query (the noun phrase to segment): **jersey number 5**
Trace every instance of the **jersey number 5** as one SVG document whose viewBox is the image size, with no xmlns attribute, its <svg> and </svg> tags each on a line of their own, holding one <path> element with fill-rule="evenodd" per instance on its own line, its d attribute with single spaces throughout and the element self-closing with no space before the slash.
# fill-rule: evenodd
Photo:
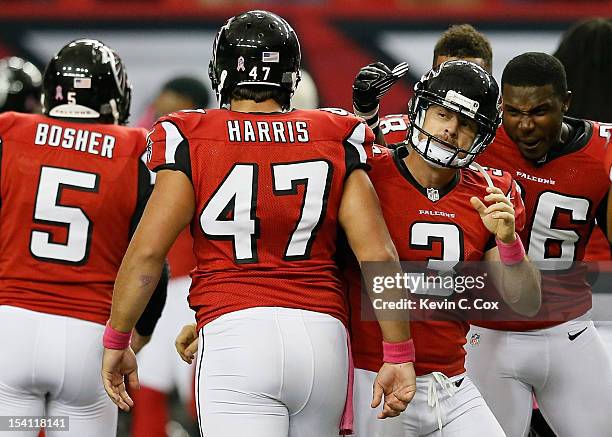
<svg viewBox="0 0 612 437">
<path fill-rule="evenodd" d="M 31 234 L 30 245 L 30 252 L 34 258 L 44 261 L 83 265 L 87 260 L 91 240 L 92 224 L 86 214 L 81 208 L 62 205 L 60 203 L 62 191 L 66 189 L 81 191 L 97 192 L 99 187 L 99 176 L 96 174 L 55 167 L 43 166 L 41 169 L 34 211 L 34 223 L 52 225 L 65 228 L 66 234 L 65 243 L 51 241 L 53 235 L 49 231 L 33 230 Z"/>
<path fill-rule="evenodd" d="M 231 240 L 233 245 L 235 263 L 254 263 L 258 261 L 256 240 L 259 236 L 259 220 L 256 214 L 257 202 L 259 166 L 253 163 L 241 163 L 233 166 L 200 213 L 200 225 L 204 234 L 211 240 Z M 299 219 L 286 246 L 283 259 L 288 260 L 309 259 L 312 244 L 325 213 L 331 180 L 332 169 L 329 162 L 321 160 L 310 161 L 276 164 L 272 164 L 273 192 L 276 196 L 296 195 L 298 185 L 304 185 L 304 197 Z"/>
</svg>

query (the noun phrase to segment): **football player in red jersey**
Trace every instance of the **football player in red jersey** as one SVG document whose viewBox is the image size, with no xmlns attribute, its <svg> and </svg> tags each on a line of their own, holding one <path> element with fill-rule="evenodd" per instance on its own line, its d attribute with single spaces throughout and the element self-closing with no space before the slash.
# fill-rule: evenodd
<svg viewBox="0 0 612 437">
<path fill-rule="evenodd" d="M 130 331 L 151 293 L 166 253 L 181 229 L 190 222 L 197 264 L 188 301 L 196 312 L 200 341 L 196 389 L 201 432 L 209 437 L 233 435 L 267 437 L 308 435 L 337 436 L 347 397 L 349 359 L 345 326 L 348 318 L 344 291 L 334 259 L 339 224 L 346 232 L 359 261 L 391 261 L 393 273 L 400 273 L 396 252 L 385 225 L 375 193 L 365 172 L 366 146 L 373 141 L 373 134 L 362 121 L 342 110 L 289 110 L 291 96 L 299 77 L 300 51 L 296 34 L 284 19 L 266 11 L 250 11 L 233 17 L 218 31 L 209 72 L 223 109 L 181 112 L 159 119 L 150 135 L 150 167 L 158 172 L 155 189 L 118 274 L 110 323 L 106 332 L 102 374 L 107 393 L 124 410 L 133 403 L 125 391 L 124 376 L 133 385 L 137 380 L 135 356 L 126 347 Z M 415 380 L 409 325 L 404 321 L 381 321 L 388 361 L 381 367 L 375 390 L 375 405 L 385 393 L 383 417 L 399 415 L 413 396 Z M 404 289 L 393 290 L 400 299 Z"/>
<path fill-rule="evenodd" d="M 518 312 L 525 315 L 536 314 L 540 304 L 539 274 L 523 254 L 510 262 L 503 253 L 500 265 L 500 252 L 509 244 L 520 247 L 521 243 L 515 232 L 525 221 L 523 205 L 510 174 L 493 175 L 468 166 L 493 139 L 500 120 L 499 88 L 492 76 L 475 64 L 464 61 L 449 61 L 428 73 L 415 85 L 415 95 L 409 106 L 411 124 L 408 145 L 392 150 L 374 146 L 370 176 L 381 202 L 383 213 L 401 260 L 408 261 L 441 260 L 445 262 L 474 261 L 493 261 L 492 274 L 504 299 Z M 469 325 L 466 320 L 410 322 L 416 349 L 417 392 L 408 410 L 399 418 L 383 423 L 374 420 L 363 394 L 372 383 L 382 357 L 377 326 L 361 319 L 359 275 L 348 274 L 350 287 L 352 342 L 356 371 L 356 436 L 429 436 L 441 431 L 443 435 L 464 436 L 504 436 L 503 432 L 475 386 L 465 374 L 463 348 Z M 398 199 L 411 199 L 405 203 Z"/>
<path fill-rule="evenodd" d="M 432 69 L 449 60 L 464 60 L 475 63 L 490 73 L 492 72 L 492 49 L 487 37 L 469 24 L 451 25 L 440 37 L 434 48 Z M 376 143 L 383 145 L 390 145 L 402 142 L 406 139 L 406 133 L 409 123 L 407 114 L 398 114 L 388 115 L 379 120 L 379 98 L 366 94 L 354 93 L 353 107 L 355 114 L 362 117 L 374 131 L 376 135 Z M 362 79 L 367 81 L 379 77 L 383 78 L 392 72 L 384 63 L 377 62 L 369 65 L 361 69 L 359 74 Z M 354 85 L 360 86 L 358 78 Z"/>
<path fill-rule="evenodd" d="M 492 51 L 490 43 L 486 37 L 468 24 L 452 25 L 448 30 L 443 33 L 437 42 L 433 54 L 433 68 L 446 61 L 460 59 L 476 63 L 488 71 L 492 72 Z M 369 125 L 373 127 L 376 137 L 376 142 L 394 148 L 401 144 L 405 141 L 409 125 L 409 119 L 407 114 L 393 114 L 382 117 L 379 121 L 377 100 L 375 105 L 363 109 L 358 102 L 354 102 L 354 109 L 356 113 L 365 117 Z M 595 228 L 588 242 L 585 254 L 585 261 L 591 259 L 608 259 L 609 255 L 602 257 L 602 253 L 610 250 L 601 230 Z M 532 419 L 532 429 L 544 437 L 552 434 L 546 423 L 538 411 L 536 405 Z M 387 75 L 391 71 L 385 66 L 378 66 L 378 74 Z M 366 113 L 373 107 L 377 108 L 374 112 Z"/>
<path fill-rule="evenodd" d="M 117 408 L 108 400 L 98 376 L 103 349 L 99 344 L 110 313 L 113 284 L 120 264 L 152 188 L 150 174 L 142 158 L 146 148 L 145 130 L 124 127 L 129 114 L 130 88 L 122 61 L 112 49 L 96 40 L 77 40 L 64 46 L 48 64 L 43 80 L 42 105 L 44 116 L 7 112 L 0 115 L 0 126 L 2 170 L 0 182 L 0 416 L 69 416 L 68 436 L 112 436 L 116 434 Z M 162 284 L 137 326 L 140 338 L 149 336 L 162 308 L 165 290 Z"/>
<path fill-rule="evenodd" d="M 505 68 L 502 79 L 504 108 L 503 123 L 494 142 L 479 159 L 482 164 L 511 172 L 519 184 L 529 220 L 520 234 L 528 249 L 528 255 L 542 270 L 543 306 L 536 322 L 484 323 L 472 327 L 470 335 L 479 337 L 478 344 L 468 345 L 467 369 L 509 437 L 522 437 L 527 433 L 531 411 L 531 391 L 535 393 L 542 413 L 558 437 L 589 436 L 612 436 L 609 408 L 612 403 L 612 363 L 590 318 L 591 290 L 585 276 L 586 268 L 582 263 L 586 243 L 598 216 L 600 225 L 605 223 L 605 203 L 610 184 L 609 167 L 606 163 L 607 127 L 594 122 L 563 116 L 571 103 L 563 65 L 552 56 L 542 53 L 525 53 L 511 60 Z"/>
</svg>

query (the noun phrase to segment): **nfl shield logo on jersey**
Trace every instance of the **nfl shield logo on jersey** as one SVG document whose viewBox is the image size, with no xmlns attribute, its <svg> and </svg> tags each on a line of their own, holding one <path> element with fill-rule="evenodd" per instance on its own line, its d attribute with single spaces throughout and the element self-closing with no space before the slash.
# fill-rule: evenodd
<svg viewBox="0 0 612 437">
<path fill-rule="evenodd" d="M 430 200 L 434 202 L 439 200 L 439 192 L 437 189 L 433 188 L 427 188 L 427 196 Z"/>
<path fill-rule="evenodd" d="M 473 333 L 470 339 L 470 344 L 474 346 L 478 345 L 480 340 L 480 334 L 476 333 Z"/>
</svg>

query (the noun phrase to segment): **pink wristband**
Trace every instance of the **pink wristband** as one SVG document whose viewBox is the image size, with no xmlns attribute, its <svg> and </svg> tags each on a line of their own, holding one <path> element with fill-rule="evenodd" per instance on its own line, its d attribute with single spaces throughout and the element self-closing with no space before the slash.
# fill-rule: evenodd
<svg viewBox="0 0 612 437">
<path fill-rule="evenodd" d="M 413 339 L 406 340 L 408 341 L 394 343 L 390 343 L 383 341 L 383 360 L 384 362 L 396 364 L 415 361 L 415 349 Z"/>
<path fill-rule="evenodd" d="M 521 240 L 519 236 L 515 233 L 516 238 L 514 242 L 509 244 L 504 243 L 496 238 L 496 243 L 498 248 L 501 261 L 504 265 L 512 265 L 516 264 L 520 262 L 524 259 L 525 255 L 524 247 Z"/>
<path fill-rule="evenodd" d="M 103 344 L 105 348 L 110 349 L 120 350 L 125 349 L 130 346 L 131 332 L 126 333 L 115 330 L 110 324 L 110 320 L 106 325 L 103 337 Z"/>
</svg>

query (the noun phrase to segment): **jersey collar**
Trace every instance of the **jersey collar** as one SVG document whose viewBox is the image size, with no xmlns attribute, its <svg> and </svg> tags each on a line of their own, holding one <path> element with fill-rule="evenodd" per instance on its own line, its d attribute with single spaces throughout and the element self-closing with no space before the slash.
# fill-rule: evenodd
<svg viewBox="0 0 612 437">
<path fill-rule="evenodd" d="M 440 200 L 454 189 L 460 181 L 461 177 L 460 175 L 461 171 L 457 171 L 455 177 L 444 187 L 438 189 L 434 188 L 423 187 L 414 177 L 410 172 L 401 156 L 398 152 L 401 148 L 395 148 L 392 152 L 393 159 L 396 166 L 401 175 L 415 188 L 425 197 L 434 203 Z"/>
</svg>

